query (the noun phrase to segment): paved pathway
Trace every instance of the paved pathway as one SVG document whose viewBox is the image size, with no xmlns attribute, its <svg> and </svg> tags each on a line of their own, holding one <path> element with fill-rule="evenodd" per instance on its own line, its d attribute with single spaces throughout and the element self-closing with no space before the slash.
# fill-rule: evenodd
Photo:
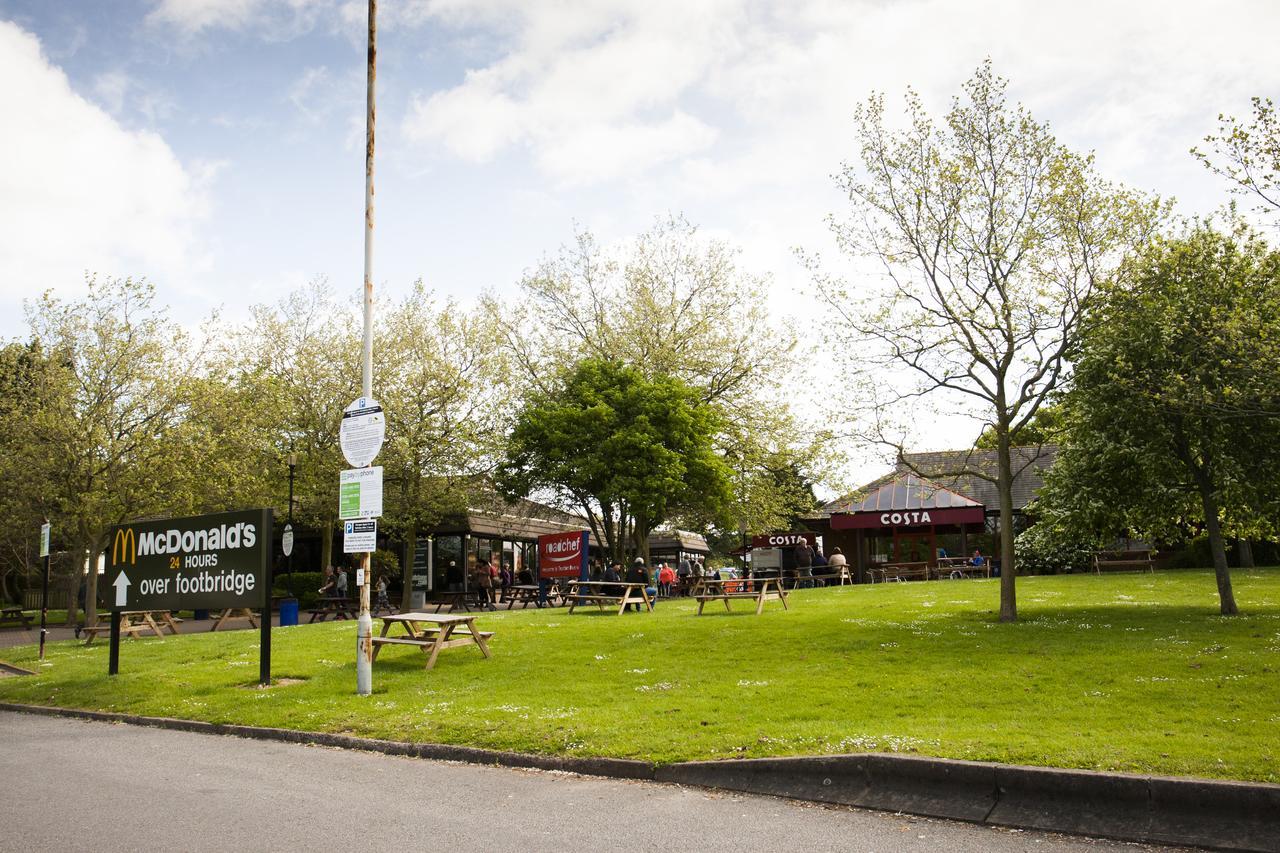
<svg viewBox="0 0 1280 853">
<path fill-rule="evenodd" d="M 313 850 L 322 849 L 481 851 L 658 850 L 755 851 L 946 851 L 994 853 L 1017 851 L 1145 851 L 1157 848 L 941 821 L 664 785 L 410 759 L 358 752 L 0 712 L 0 778 L 5 779 L 0 804 L 0 849 L 121 851 L 164 847 L 187 850 Z"/>
</svg>

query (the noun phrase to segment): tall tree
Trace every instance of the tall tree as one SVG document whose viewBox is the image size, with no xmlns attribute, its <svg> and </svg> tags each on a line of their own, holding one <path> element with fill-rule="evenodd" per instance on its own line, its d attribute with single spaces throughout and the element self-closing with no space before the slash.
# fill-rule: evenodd
<svg viewBox="0 0 1280 853">
<path fill-rule="evenodd" d="M 1065 402 L 1070 441 L 1049 473 L 1041 504 L 1049 522 L 1109 538 L 1127 529 L 1151 536 L 1169 535 L 1188 522 L 1202 525 L 1209 538 L 1222 614 L 1237 613 L 1225 552 L 1225 533 L 1271 532 L 1280 497 L 1280 254 L 1245 230 L 1225 234 L 1200 224 L 1183 237 L 1156 240 L 1131 267 L 1130 273 L 1107 285 L 1083 327 L 1072 386 Z"/>
<path fill-rule="evenodd" d="M 604 249 L 588 231 L 579 232 L 574 242 L 540 264 L 521 281 L 522 301 L 502 305 L 491 299 L 489 308 L 502 319 L 496 327 L 512 360 L 513 376 L 534 392 L 546 393 L 559 382 L 563 366 L 584 359 L 606 360 L 629 366 L 650 379 L 673 377 L 687 385 L 718 414 L 717 447 L 742 470 L 735 480 L 734 516 L 752 525 L 770 523 L 774 515 L 761 509 L 784 503 L 787 495 L 775 492 L 774 466 L 794 465 L 813 478 L 823 467 L 828 446 L 821 439 L 822 428 L 805 422 L 789 405 L 788 382 L 796 366 L 798 337 L 791 324 L 770 315 L 768 280 L 739 269 L 733 249 L 722 241 L 704 238 L 685 218 L 672 215 L 616 249 Z"/>
<path fill-rule="evenodd" d="M 994 74 L 988 61 L 967 81 L 940 125 L 930 118 L 916 93 L 907 91 L 907 124 L 901 131 L 887 128 L 884 96 L 874 95 L 855 112 L 860 166 L 846 165 L 838 180 L 854 206 L 848 221 L 832 221 L 837 241 L 844 251 L 872 261 L 883 283 L 870 297 L 856 298 L 837 280 L 819 275 L 820 292 L 856 333 L 861 370 L 878 399 L 871 436 L 904 454 L 906 438 L 886 424 L 922 396 L 943 397 L 948 408 L 978 415 L 994 434 L 998 460 L 996 476 L 981 470 L 949 471 L 995 480 L 999 495 L 1001 553 L 1000 620 L 1016 620 L 1012 485 L 1017 473 L 1010 450 L 1014 437 L 1031 421 L 1068 369 L 1064 355 L 1076 336 L 1081 315 L 1098 285 L 1146 234 L 1157 206 L 1097 177 L 1092 157 L 1071 153 L 1023 107 L 1006 101 L 1007 82 Z"/>
<path fill-rule="evenodd" d="M 99 280 L 90 276 L 85 299 L 64 302 L 47 293 L 27 309 L 32 344 L 49 354 L 51 369 L 43 372 L 43 386 L 30 400 L 29 408 L 17 424 L 32 478 L 24 481 L 44 513 L 55 519 L 69 550 L 83 556 L 89 567 L 86 582 L 87 624 L 96 623 L 97 555 L 104 550 L 109 527 L 135 517 L 168 513 L 172 494 L 187 476 L 175 451 L 177 427 L 186 409 L 186 383 L 201 358 L 190 350 L 185 335 L 154 302 L 154 288 L 147 283 L 129 279 Z M 75 587 L 68 604 L 68 622 L 76 620 Z"/>
<path fill-rule="evenodd" d="M 466 312 L 453 301 L 437 301 L 419 281 L 406 297 L 382 313 L 376 342 L 379 372 L 376 386 L 387 417 L 387 443 L 377 462 L 383 466 L 386 493 L 385 526 L 406 542 L 406 558 L 402 567 L 404 608 L 411 606 L 411 579 L 418 531 L 439 523 L 444 516 L 466 509 L 467 491 L 478 475 L 491 474 L 501 451 L 505 428 L 511 419 L 506 360 L 489 311 Z"/>
<path fill-rule="evenodd" d="M 1256 211 L 1265 216 L 1280 216 L 1280 118 L 1270 98 L 1253 97 L 1252 102 L 1252 117 L 1246 121 L 1220 113 L 1218 133 L 1207 135 L 1204 141 L 1211 147 L 1212 154 L 1193 147 L 1192 154 L 1210 170 L 1232 182 L 1232 192 L 1252 198 L 1257 202 Z"/>
<path fill-rule="evenodd" d="M 550 491 L 585 514 L 592 531 L 612 559 L 623 560 L 636 552 L 648 558 L 648 535 L 665 519 L 684 512 L 703 512 L 714 515 L 728 503 L 731 472 L 712 442 L 718 416 L 696 391 L 675 377 L 647 377 L 635 368 L 613 361 L 587 358 L 566 372 L 549 390 L 536 392 L 524 403 L 510 436 L 506 459 L 499 470 L 498 485 L 503 493 L 514 498 L 538 491 Z"/>
</svg>

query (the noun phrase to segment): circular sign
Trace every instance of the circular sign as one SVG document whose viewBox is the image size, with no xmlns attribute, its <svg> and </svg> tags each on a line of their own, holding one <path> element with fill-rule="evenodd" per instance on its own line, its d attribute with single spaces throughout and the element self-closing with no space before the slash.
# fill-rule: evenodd
<svg viewBox="0 0 1280 853">
<path fill-rule="evenodd" d="M 340 430 L 340 445 L 345 461 L 354 468 L 362 468 L 370 465 L 379 453 L 385 437 L 385 420 L 382 407 L 374 399 L 363 397 L 354 401 L 344 410 Z"/>
<path fill-rule="evenodd" d="M 290 556 L 293 549 L 294 539 L 294 534 L 291 524 L 286 524 L 282 536 L 282 548 L 284 556 Z"/>
</svg>

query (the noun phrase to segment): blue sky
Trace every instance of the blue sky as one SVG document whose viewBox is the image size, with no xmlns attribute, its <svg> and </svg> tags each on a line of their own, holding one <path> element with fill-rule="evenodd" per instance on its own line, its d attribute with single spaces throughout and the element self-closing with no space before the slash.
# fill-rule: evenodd
<svg viewBox="0 0 1280 853">
<path fill-rule="evenodd" d="M 1246 113 L 1250 95 L 1280 96 L 1280 65 L 1274 55 L 1280 5 L 1272 0 L 1019 2 L 1015 0 L 575 0 L 382 0 L 380 24 L 378 195 L 375 277 L 382 293 L 403 293 L 415 278 L 463 299 L 487 288 L 510 292 L 524 270 L 571 238 L 575 221 L 609 244 L 636 234 L 666 213 L 682 213 L 709 233 L 742 247 L 742 267 L 772 276 L 776 306 L 823 321 L 792 248 L 832 252 L 823 217 L 843 208 L 831 176 L 851 154 L 852 106 L 876 89 L 896 99 L 910 83 L 937 113 L 986 56 L 1011 83 L 1010 91 L 1075 149 L 1094 150 L 1105 175 L 1179 200 L 1182 213 L 1209 212 L 1227 200 L 1223 186 L 1186 153 L 1225 112 Z M 317 275 L 356 296 L 361 282 L 365 2 L 358 0 L 0 0 L 0 338 L 22 334 L 21 301 L 47 288 L 75 296 L 84 271 L 149 277 L 180 318 L 192 324 L 217 305 L 232 319 Z"/>
</svg>

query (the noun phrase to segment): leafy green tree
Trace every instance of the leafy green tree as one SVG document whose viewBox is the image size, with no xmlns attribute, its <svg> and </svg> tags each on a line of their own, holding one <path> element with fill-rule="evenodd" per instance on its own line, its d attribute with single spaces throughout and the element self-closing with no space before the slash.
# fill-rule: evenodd
<svg viewBox="0 0 1280 853">
<path fill-rule="evenodd" d="M 1046 445 L 1058 445 L 1067 440 L 1064 422 L 1064 415 L 1061 403 L 1046 401 L 1028 421 L 1011 435 L 1010 442 L 1012 446 L 1032 447 Z M 986 450 L 994 450 L 999 446 L 995 430 L 988 425 L 982 432 L 975 443 L 976 448 Z"/>
<path fill-rule="evenodd" d="M 1276 352 L 1280 339 L 1280 255 L 1245 230 L 1227 234 L 1199 224 L 1184 236 L 1157 240 L 1122 275 L 1105 287 L 1083 328 L 1065 415 L 1072 439 L 1050 471 L 1040 505 L 1049 524 L 1090 532 L 1101 541 L 1127 529 L 1152 537 L 1175 535 L 1189 523 L 1202 525 L 1210 541 L 1221 613 L 1237 613 L 1226 557 L 1224 527 L 1245 534 L 1267 529 L 1280 503 L 1280 384 Z"/>
<path fill-rule="evenodd" d="M 1207 135 L 1204 141 L 1211 146 L 1212 154 L 1193 148 L 1191 153 L 1214 173 L 1224 177 L 1233 184 L 1232 192 L 1251 197 L 1259 203 L 1256 210 L 1263 215 L 1280 214 L 1280 119 L 1270 98 L 1253 97 L 1252 102 L 1252 117 L 1248 122 L 1223 114 L 1219 115 L 1219 128 L 1216 134 Z"/>
<path fill-rule="evenodd" d="M 662 220 L 617 250 L 604 250 L 589 232 L 579 232 L 574 243 L 542 262 L 521 281 L 521 301 L 505 304 L 489 299 L 490 310 L 502 319 L 495 327 L 509 356 L 513 378 L 535 393 L 545 393 L 558 383 L 564 366 L 593 358 L 625 364 L 649 379 L 672 377 L 688 385 L 718 415 L 715 444 L 738 471 L 731 515 L 757 530 L 769 529 L 790 511 L 792 495 L 772 477 L 776 467 L 794 466 L 814 478 L 827 467 L 830 443 L 824 441 L 825 426 L 808 425 L 789 407 L 787 389 L 798 362 L 798 337 L 793 326 L 770 315 L 768 280 L 737 268 L 734 250 L 722 241 L 704 238 L 686 219 L 676 216 Z"/>
<path fill-rule="evenodd" d="M 154 302 L 153 286 L 130 279 L 99 280 L 90 276 L 86 298 L 64 302 L 47 293 L 28 307 L 31 347 L 48 354 L 38 385 L 24 401 L 20 414 L 9 419 L 10 439 L 18 451 L 14 483 L 22 483 L 35 515 L 47 515 L 69 552 L 81 555 L 90 567 L 86 577 L 87 623 L 96 622 L 97 557 L 105 548 L 109 527 L 140 516 L 165 514 L 171 510 L 173 492 L 183 490 L 190 474 L 180 463 L 178 427 L 188 406 L 187 383 L 200 359 L 183 333 Z M 68 611 L 68 622 L 76 620 L 76 589 L 72 586 Z"/>
<path fill-rule="evenodd" d="M 612 559 L 623 560 L 635 553 L 648 555 L 648 534 L 666 518 L 686 513 L 716 513 L 729 503 L 731 471 L 712 443 L 718 425 L 715 411 L 689 385 L 674 377 L 648 377 L 629 365 L 598 359 L 583 359 L 545 391 L 534 391 L 518 414 L 497 479 L 498 488 L 510 498 L 543 491 L 580 510 Z"/>
<path fill-rule="evenodd" d="M 469 489 L 477 476 L 491 473 L 500 455 L 511 410 L 507 361 L 489 311 L 466 312 L 452 301 L 437 302 L 419 281 L 405 298 L 382 313 L 375 345 L 377 356 L 376 390 L 387 415 L 387 439 L 376 464 L 384 466 L 384 527 L 400 536 L 407 546 L 402 568 L 404 607 L 411 606 L 411 576 L 418 531 L 439 523 L 444 517 L 466 510 Z"/>
<path fill-rule="evenodd" d="M 926 395 L 948 411 L 980 417 L 993 433 L 998 459 L 996 476 L 982 470 L 951 471 L 995 481 L 1000 498 L 1001 621 L 1016 620 L 1012 487 L 1016 473 L 1010 448 L 1060 383 L 1068 367 L 1064 355 L 1076 336 L 1081 315 L 1098 285 L 1147 232 L 1157 209 L 1155 204 L 1098 178 L 1092 158 L 1069 151 L 1023 107 L 1006 101 L 1006 81 L 994 75 L 989 62 L 979 67 L 940 125 L 930 118 L 915 92 L 907 92 L 907 128 L 897 131 L 887 126 L 884 96 L 873 96 L 855 112 L 860 165 L 846 165 L 838 181 L 852 202 L 853 216 L 832 225 L 840 246 L 849 254 L 872 261 L 881 284 L 859 298 L 837 280 L 818 274 L 820 289 L 833 309 L 845 317 L 855 333 L 863 396 L 872 402 L 868 434 L 903 456 L 908 428 L 897 421 L 920 419 L 915 402 Z"/>
</svg>

